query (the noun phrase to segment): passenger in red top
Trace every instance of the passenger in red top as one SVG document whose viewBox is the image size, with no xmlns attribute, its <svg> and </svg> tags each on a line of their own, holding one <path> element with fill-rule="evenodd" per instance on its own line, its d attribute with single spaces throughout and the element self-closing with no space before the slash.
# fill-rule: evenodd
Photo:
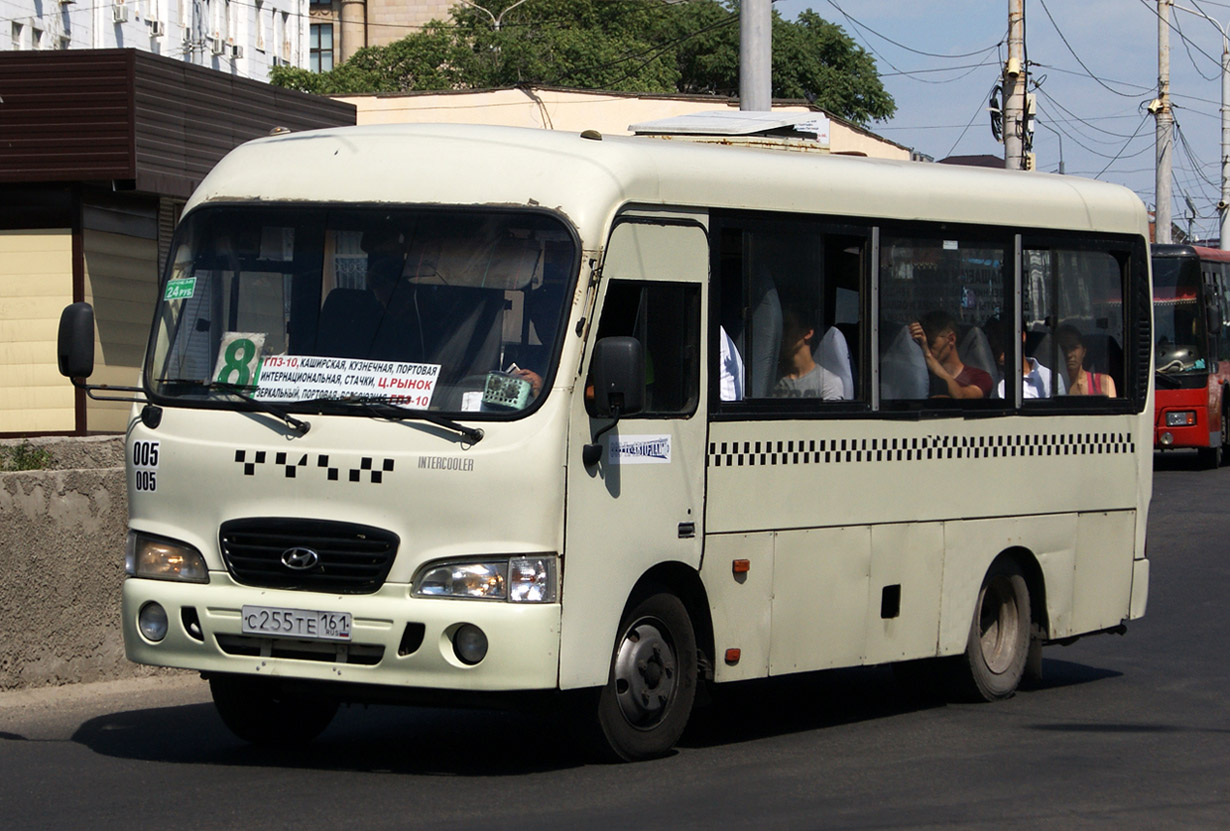
<svg viewBox="0 0 1230 831">
<path fill-rule="evenodd" d="M 909 331 L 922 350 L 927 367 L 932 377 L 932 397 L 947 397 L 963 399 L 989 398 L 993 385 L 992 378 L 988 373 L 975 367 L 965 365 L 960 358 L 957 347 L 957 326 L 952 317 L 943 311 L 933 311 L 922 316 L 919 321 L 910 324 Z"/>
</svg>

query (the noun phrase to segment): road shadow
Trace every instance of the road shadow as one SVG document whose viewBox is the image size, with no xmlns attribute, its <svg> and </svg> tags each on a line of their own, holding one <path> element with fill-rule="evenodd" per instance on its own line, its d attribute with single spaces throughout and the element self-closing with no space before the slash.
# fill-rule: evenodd
<svg viewBox="0 0 1230 831">
<path fill-rule="evenodd" d="M 1199 456 L 1197 450 L 1155 451 L 1153 455 L 1153 467 L 1155 471 L 1203 471 L 1207 470 Z"/>
<path fill-rule="evenodd" d="M 559 718 L 549 710 L 518 711 L 439 709 L 386 705 L 343 707 L 330 727 L 311 744 L 294 749 L 251 746 L 233 736 L 224 726 L 211 703 L 113 712 L 82 723 L 71 738 L 97 753 L 111 757 L 157 762 L 446 776 L 514 776 L 580 767 L 589 761 Z M 890 666 L 821 671 L 724 685 L 703 696 L 678 747 L 703 749 L 881 719 L 943 707 L 945 703 L 901 680 Z M 1044 660 L 1042 681 L 1021 687 L 1024 695 L 1115 678 L 1118 672 L 1066 661 Z"/>
<path fill-rule="evenodd" d="M 711 704 L 696 711 L 680 746 L 689 747 L 711 747 L 886 718 L 945 707 L 954 699 L 939 684 L 920 683 L 919 672 L 898 674 L 890 665 L 823 671 L 726 685 L 716 690 Z M 1024 695 L 1101 681 L 1120 676 L 1119 672 L 1072 662 L 1044 659 L 1041 680 L 1026 680 L 1019 688 Z"/>
<path fill-rule="evenodd" d="M 160 762 L 431 775 L 502 776 L 559 770 L 584 763 L 561 732 L 526 719 L 523 713 L 480 710 L 429 709 L 383 705 L 343 707 L 329 728 L 311 744 L 295 748 L 256 747 L 237 738 L 225 727 L 211 703 L 122 712 L 100 716 L 82 724 L 71 738 L 97 753 L 120 758 Z"/>
</svg>

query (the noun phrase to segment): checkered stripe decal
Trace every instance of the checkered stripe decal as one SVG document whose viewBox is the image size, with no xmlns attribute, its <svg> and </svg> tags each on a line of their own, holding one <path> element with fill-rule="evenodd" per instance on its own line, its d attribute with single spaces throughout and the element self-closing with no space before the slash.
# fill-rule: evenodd
<svg viewBox="0 0 1230 831">
<path fill-rule="evenodd" d="M 1065 433 L 1045 435 L 947 436 L 883 439 L 829 439 L 789 441 L 710 442 L 708 456 L 709 465 L 713 467 L 731 467 L 939 460 L 956 459 L 984 459 L 1053 456 L 1134 454 L 1137 446 L 1129 433 Z"/>
<path fill-rule="evenodd" d="M 341 481 L 342 466 L 330 466 L 330 456 L 326 454 L 294 454 L 299 457 L 291 462 L 292 457 L 285 452 L 269 453 L 265 451 L 253 451 L 250 456 L 247 450 L 235 450 L 234 462 L 243 466 L 244 476 L 255 476 L 256 468 L 270 462 L 269 457 L 273 456 L 272 464 L 283 468 L 285 478 L 297 478 L 301 468 L 305 470 L 315 469 L 323 471 L 328 481 Z M 394 459 L 388 458 L 361 457 L 358 468 L 347 468 L 347 481 L 354 483 L 361 482 L 364 474 L 368 474 L 372 484 L 381 484 L 385 473 L 391 473 L 394 469 Z"/>
</svg>

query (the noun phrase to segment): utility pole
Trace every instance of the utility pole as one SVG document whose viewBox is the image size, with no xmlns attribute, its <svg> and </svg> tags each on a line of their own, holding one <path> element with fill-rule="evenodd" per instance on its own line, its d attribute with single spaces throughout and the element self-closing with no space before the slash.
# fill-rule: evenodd
<svg viewBox="0 0 1230 831">
<path fill-rule="evenodd" d="M 1024 19 L 1023 0 L 1009 0 L 1008 57 L 1004 67 L 1002 88 L 1004 101 L 1003 130 L 1006 169 L 1020 170 L 1025 168 L 1025 115 L 1027 70 L 1024 59 Z"/>
<path fill-rule="evenodd" d="M 1230 250 L 1230 41 L 1226 29 L 1222 26 L 1223 48 L 1221 59 L 1222 67 L 1222 84 L 1220 112 L 1221 116 L 1221 194 L 1217 209 L 1220 215 L 1219 230 L 1219 249 Z"/>
<path fill-rule="evenodd" d="M 1149 107 L 1156 119 L 1155 162 L 1155 243 L 1171 243 L 1172 155 L 1173 114 L 1171 110 L 1169 87 L 1169 44 L 1170 10 L 1174 0 L 1158 0 L 1158 97 Z"/>
<path fill-rule="evenodd" d="M 740 110 L 766 112 L 772 109 L 772 57 L 771 46 L 772 0 L 740 0 Z"/>
</svg>

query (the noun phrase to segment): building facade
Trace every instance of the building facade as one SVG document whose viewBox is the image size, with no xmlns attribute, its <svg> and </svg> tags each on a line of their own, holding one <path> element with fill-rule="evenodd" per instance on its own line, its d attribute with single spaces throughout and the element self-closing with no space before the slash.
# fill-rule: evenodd
<svg viewBox="0 0 1230 831">
<path fill-rule="evenodd" d="M 425 24 L 433 20 L 448 21 L 451 7 L 459 4 L 460 0 L 309 0 L 309 68 L 317 72 L 328 71 L 352 57 L 356 51 L 366 46 L 383 46 L 397 41 L 417 31 Z"/>
<path fill-rule="evenodd" d="M 171 233 L 187 198 L 216 162 L 236 145 L 279 128 L 295 131 L 354 124 L 354 106 L 228 75 L 132 49 L 41 52 L 0 52 L 0 285 L 0 436 L 121 432 L 127 424 L 128 404 L 90 399 L 58 374 L 56 344 L 59 315 L 68 302 L 87 301 L 94 306 L 96 327 L 94 384 L 135 385 L 154 310 L 159 274 L 167 254 Z"/>
<path fill-rule="evenodd" d="M 309 0 L 91 0 L 0 0 L 0 51 L 24 51 L 131 48 L 250 79 L 267 81 L 271 67 L 282 64 L 308 68 L 310 60 Z"/>
</svg>

